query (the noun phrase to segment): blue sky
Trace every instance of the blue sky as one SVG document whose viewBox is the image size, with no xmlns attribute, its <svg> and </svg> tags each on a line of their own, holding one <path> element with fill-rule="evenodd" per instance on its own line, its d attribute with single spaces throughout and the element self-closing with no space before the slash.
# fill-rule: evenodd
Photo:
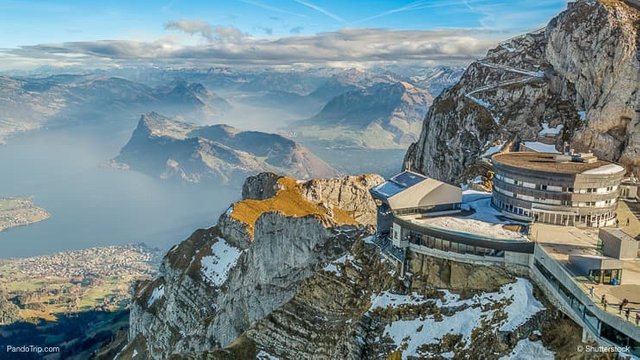
<svg viewBox="0 0 640 360">
<path fill-rule="evenodd" d="M 212 38 L 190 26 L 166 27 L 169 23 L 179 21 L 183 24 L 205 24 L 213 29 L 233 29 L 254 40 L 269 40 L 361 29 L 381 29 L 391 31 L 434 31 L 464 29 L 470 37 L 472 30 L 484 36 L 489 34 L 495 38 L 504 38 L 542 26 L 552 17 L 566 7 L 566 0 L 429 0 L 407 1 L 375 0 L 369 1 L 265 0 L 192 1 L 178 0 L 156 1 L 114 0 L 107 2 L 79 1 L 34 1 L 0 0 L 0 46 L 5 52 L 25 46 L 99 41 L 108 40 L 150 43 L 169 38 L 175 48 L 177 43 L 187 46 L 211 42 Z"/>
<path fill-rule="evenodd" d="M 32 1 L 0 0 L 0 48 L 68 41 L 111 39 L 150 40 L 165 33 L 163 26 L 166 22 L 179 19 L 196 19 L 222 25 L 232 25 L 247 33 L 257 36 L 285 36 L 332 31 L 347 27 L 368 27 L 398 29 L 471 28 L 488 28 L 513 32 L 525 31 L 540 26 L 565 7 L 566 1 L 539 1 L 471 0 L 467 1 L 443 0 L 419 1 L 307 1 L 281 0 L 269 1 L 253 0 L 205 1 L 144 1 L 118 0 L 100 3 L 91 1 Z"/>
</svg>

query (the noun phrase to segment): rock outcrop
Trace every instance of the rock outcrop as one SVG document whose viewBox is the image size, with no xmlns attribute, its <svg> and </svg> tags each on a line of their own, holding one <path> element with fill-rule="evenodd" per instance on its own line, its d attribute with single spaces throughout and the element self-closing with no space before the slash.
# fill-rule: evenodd
<svg viewBox="0 0 640 360">
<path fill-rule="evenodd" d="M 131 312 L 131 326 L 129 344 L 123 353 L 131 355 L 133 351 L 154 358 L 166 358 L 173 353 L 201 352 L 230 345 L 246 330 L 292 298 L 300 284 L 324 264 L 339 257 L 352 246 L 354 241 L 369 232 L 371 228 L 355 219 L 365 222 L 374 218 L 375 208 L 367 189 L 380 183 L 384 180 L 375 174 L 304 182 L 271 174 L 262 174 L 248 179 L 244 188 L 244 199 L 232 205 L 213 228 L 196 231 L 191 237 L 170 250 L 163 261 L 160 277 L 137 286 Z"/>
<path fill-rule="evenodd" d="M 423 358 L 475 358 L 498 359 L 509 354 L 518 359 L 536 358 L 540 356 L 565 358 L 572 356 L 577 345 L 581 344 L 580 331 L 570 320 L 565 319 L 538 295 L 531 283 L 494 267 L 457 264 L 452 265 L 475 273 L 471 291 L 466 291 L 468 283 L 457 289 L 460 295 L 450 291 L 465 280 L 459 279 L 457 284 L 442 282 L 408 287 L 399 278 L 395 264 L 384 259 L 376 248 L 366 238 L 356 240 L 343 256 L 327 264 L 302 282 L 290 300 L 250 326 L 235 340 L 223 348 L 175 352 L 169 359 L 400 359 Z M 441 264 L 430 263 L 420 271 L 439 271 Z M 130 355 L 137 345 L 134 341 L 122 354 Z M 137 353 L 146 355 L 145 349 L 138 348 Z"/>
<path fill-rule="evenodd" d="M 170 119 L 156 113 L 149 113 L 142 116 L 128 143 L 124 146 L 114 163 L 117 167 L 132 168 L 165 179 L 173 179 L 190 183 L 239 184 L 245 177 L 265 171 L 271 171 L 306 179 L 316 177 L 334 176 L 337 172 L 305 147 L 280 135 L 253 131 L 242 131 L 227 125 L 198 126 Z"/>
<path fill-rule="evenodd" d="M 137 285 L 131 311 L 129 342 L 116 359 L 406 359 L 414 357 L 499 358 L 510 353 L 515 358 L 527 358 L 537 355 L 567 357 L 581 341 L 579 336 L 557 334 L 561 331 L 579 335 L 579 330 L 542 298 L 529 281 L 499 267 L 461 264 L 432 258 L 412 259 L 408 264 L 413 280 L 400 277 L 398 264 L 383 257 L 371 240 L 367 224 L 373 217 L 375 207 L 367 192 L 368 188 L 382 182 L 382 177 L 367 175 L 303 182 L 266 173 L 247 179 L 243 191 L 244 199 L 232 205 L 214 228 L 198 231 L 168 252 L 162 265 L 160 277 Z"/>
<path fill-rule="evenodd" d="M 620 0 L 570 2 L 568 9 L 550 21 L 546 28 L 508 40 L 488 52 L 486 57 L 470 65 L 458 83 L 445 91 L 435 100 L 425 119 L 419 140 L 410 146 L 405 158 L 405 166 L 436 178 L 448 181 L 461 181 L 458 177 L 480 157 L 490 155 L 491 149 L 514 140 L 542 141 L 560 146 L 566 140 L 578 151 L 593 151 L 597 156 L 622 163 L 630 171 L 640 171 L 640 19 L 640 9 Z"/>
</svg>

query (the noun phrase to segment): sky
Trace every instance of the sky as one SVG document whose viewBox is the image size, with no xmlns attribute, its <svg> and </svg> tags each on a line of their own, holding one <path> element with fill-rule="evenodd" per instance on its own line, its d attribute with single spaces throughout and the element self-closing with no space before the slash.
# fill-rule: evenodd
<svg viewBox="0 0 640 360">
<path fill-rule="evenodd" d="M 0 70 L 47 65 L 57 66 L 70 65 L 116 66 L 139 62 L 194 65 L 221 64 L 287 65 L 294 64 L 384 62 L 403 60 L 442 62 L 473 58 L 484 53 L 491 44 L 514 35 L 541 27 L 566 7 L 566 0 L 419 0 L 415 1 L 383 0 L 357 1 L 321 0 L 228 0 L 192 1 L 180 0 L 150 1 L 114 0 L 106 2 L 82 1 L 34 1 L 0 0 Z"/>
</svg>

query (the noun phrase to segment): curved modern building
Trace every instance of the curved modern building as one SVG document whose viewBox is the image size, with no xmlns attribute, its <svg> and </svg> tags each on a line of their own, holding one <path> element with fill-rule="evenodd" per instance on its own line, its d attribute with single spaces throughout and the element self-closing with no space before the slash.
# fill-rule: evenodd
<svg viewBox="0 0 640 360">
<path fill-rule="evenodd" d="M 561 154 L 530 152 L 501 153 L 492 157 L 494 172 L 494 184 L 492 202 L 493 206 L 502 211 L 504 215 L 515 219 L 561 225 L 568 225 L 592 227 L 598 227 L 615 225 L 617 201 L 620 184 L 625 174 L 625 170 L 622 166 L 596 158 L 591 153 L 573 154 Z"/>
</svg>

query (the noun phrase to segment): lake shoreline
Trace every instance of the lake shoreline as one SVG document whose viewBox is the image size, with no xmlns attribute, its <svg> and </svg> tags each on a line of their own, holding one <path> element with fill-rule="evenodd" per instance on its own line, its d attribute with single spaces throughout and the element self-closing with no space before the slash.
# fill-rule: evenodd
<svg viewBox="0 0 640 360">
<path fill-rule="evenodd" d="M 36 206 L 31 197 L 0 197 L 0 232 L 2 232 L 14 228 L 27 226 L 49 219 L 52 215 L 43 208 Z"/>
</svg>

